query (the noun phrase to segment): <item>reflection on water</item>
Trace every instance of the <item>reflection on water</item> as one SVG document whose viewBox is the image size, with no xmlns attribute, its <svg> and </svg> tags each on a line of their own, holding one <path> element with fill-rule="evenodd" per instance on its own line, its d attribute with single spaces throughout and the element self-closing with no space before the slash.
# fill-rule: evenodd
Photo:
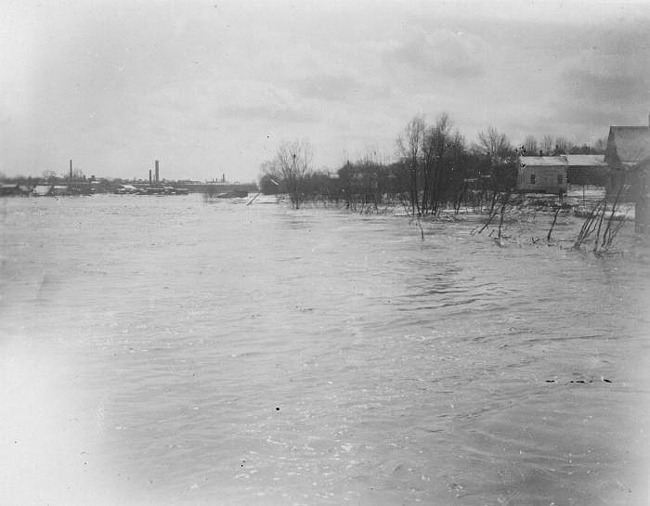
<svg viewBox="0 0 650 506">
<path fill-rule="evenodd" d="M 403 217 L 362 217 L 331 210 L 291 211 L 280 206 L 204 205 L 192 197 L 97 197 L 86 199 L 6 199 L 2 235 L 2 339 L 0 409 L 2 504 L 263 504 L 332 504 L 389 505 L 422 503 L 475 505 L 530 504 L 646 504 L 648 497 L 648 369 L 647 264 L 641 257 L 598 259 L 557 248 L 496 247 L 490 239 L 469 234 L 473 226 L 458 222 L 431 227 L 425 242 Z"/>
</svg>

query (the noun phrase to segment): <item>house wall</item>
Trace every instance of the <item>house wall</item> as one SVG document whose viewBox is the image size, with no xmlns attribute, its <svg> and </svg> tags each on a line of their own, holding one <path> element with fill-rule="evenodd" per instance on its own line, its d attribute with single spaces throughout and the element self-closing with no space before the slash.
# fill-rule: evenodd
<svg viewBox="0 0 650 506">
<path fill-rule="evenodd" d="M 633 173 L 628 173 L 622 169 L 613 169 L 609 171 L 607 183 L 605 187 L 606 193 L 606 198 L 610 201 L 618 200 L 620 202 L 631 202 L 635 200 L 635 195 L 632 193 L 636 185 L 635 181 L 636 177 Z"/>
<path fill-rule="evenodd" d="M 647 234 L 650 233 L 650 161 L 640 167 L 635 171 L 637 187 L 636 188 L 635 211 L 635 231 Z"/>
<path fill-rule="evenodd" d="M 608 177 L 608 171 L 607 167 L 597 166 L 589 167 L 581 166 L 579 167 L 569 166 L 567 174 L 568 182 L 570 184 L 584 186 L 599 186 L 604 187 L 607 185 Z"/>
<path fill-rule="evenodd" d="M 519 191 L 533 193 L 550 193 L 557 194 L 567 191 L 567 170 L 565 166 L 532 166 L 519 167 L 518 178 L 518 183 L 517 187 Z M 561 183 L 558 183 L 558 176 L 561 176 Z M 532 180 L 534 175 L 534 183 Z"/>
</svg>

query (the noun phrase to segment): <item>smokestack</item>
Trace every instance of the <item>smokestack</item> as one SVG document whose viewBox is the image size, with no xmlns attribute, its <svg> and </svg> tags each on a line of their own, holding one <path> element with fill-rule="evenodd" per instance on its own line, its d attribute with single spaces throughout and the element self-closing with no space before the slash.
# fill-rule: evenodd
<svg viewBox="0 0 650 506">
<path fill-rule="evenodd" d="M 158 183 L 159 181 L 159 161 L 157 160 L 155 160 L 155 182 Z"/>
<path fill-rule="evenodd" d="M 71 158 L 69 161 L 69 178 L 71 182 L 73 175 L 73 162 Z"/>
<path fill-rule="evenodd" d="M 153 170 L 149 169 L 149 183 L 151 187 L 152 181 L 152 171 Z"/>
</svg>

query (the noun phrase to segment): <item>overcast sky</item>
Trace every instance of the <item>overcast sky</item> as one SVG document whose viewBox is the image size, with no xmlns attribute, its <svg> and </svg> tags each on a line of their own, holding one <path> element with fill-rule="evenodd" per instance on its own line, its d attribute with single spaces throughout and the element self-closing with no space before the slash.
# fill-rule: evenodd
<svg viewBox="0 0 650 506">
<path fill-rule="evenodd" d="M 563 135 L 575 143 L 592 142 L 608 133 L 609 125 L 647 125 L 650 106 L 650 2 L 592 1 L 587 2 L 368 1 L 208 0 L 202 1 L 124 0 L 42 1 L 4 0 L 0 24 L 0 172 L 9 175 L 39 175 L 45 170 L 66 173 L 70 159 L 87 175 L 146 178 L 156 159 L 160 160 L 162 178 L 212 179 L 225 174 L 228 180 L 256 180 L 261 162 L 271 158 L 282 140 L 307 139 L 314 148 L 316 168 L 338 169 L 343 163 L 374 152 L 388 160 L 394 155 L 396 136 L 416 113 L 431 119 L 446 111 L 459 131 L 472 143 L 478 131 L 494 125 L 516 143 L 528 135 Z"/>
</svg>

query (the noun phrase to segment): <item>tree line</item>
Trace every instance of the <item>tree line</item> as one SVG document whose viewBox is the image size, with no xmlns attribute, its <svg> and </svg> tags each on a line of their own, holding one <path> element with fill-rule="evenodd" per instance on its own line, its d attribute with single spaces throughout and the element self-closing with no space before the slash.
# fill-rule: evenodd
<svg viewBox="0 0 650 506">
<path fill-rule="evenodd" d="M 387 163 L 372 155 L 366 155 L 353 162 L 348 161 L 333 174 L 313 169 L 313 148 L 307 140 L 282 142 L 273 159 L 263 162 L 260 172 L 260 190 L 268 194 L 287 194 L 293 207 L 298 208 L 307 202 L 315 202 L 344 204 L 349 208 L 362 211 L 377 210 L 388 204 L 402 204 L 412 216 L 435 216 L 444 208 L 453 207 L 457 212 L 462 205 L 482 206 L 486 204 L 493 210 L 500 196 L 508 195 L 515 190 L 517 179 L 517 158 L 524 155 L 531 156 L 571 154 L 602 154 L 606 146 L 606 139 L 599 140 L 595 146 L 575 146 L 562 137 L 544 136 L 539 143 L 533 136 L 528 136 L 520 146 L 515 146 L 504 133 L 491 126 L 479 133 L 475 142 L 471 143 L 455 128 L 449 115 L 443 112 L 431 123 L 421 115 L 414 116 L 397 136 L 395 144 L 396 161 Z"/>
</svg>

